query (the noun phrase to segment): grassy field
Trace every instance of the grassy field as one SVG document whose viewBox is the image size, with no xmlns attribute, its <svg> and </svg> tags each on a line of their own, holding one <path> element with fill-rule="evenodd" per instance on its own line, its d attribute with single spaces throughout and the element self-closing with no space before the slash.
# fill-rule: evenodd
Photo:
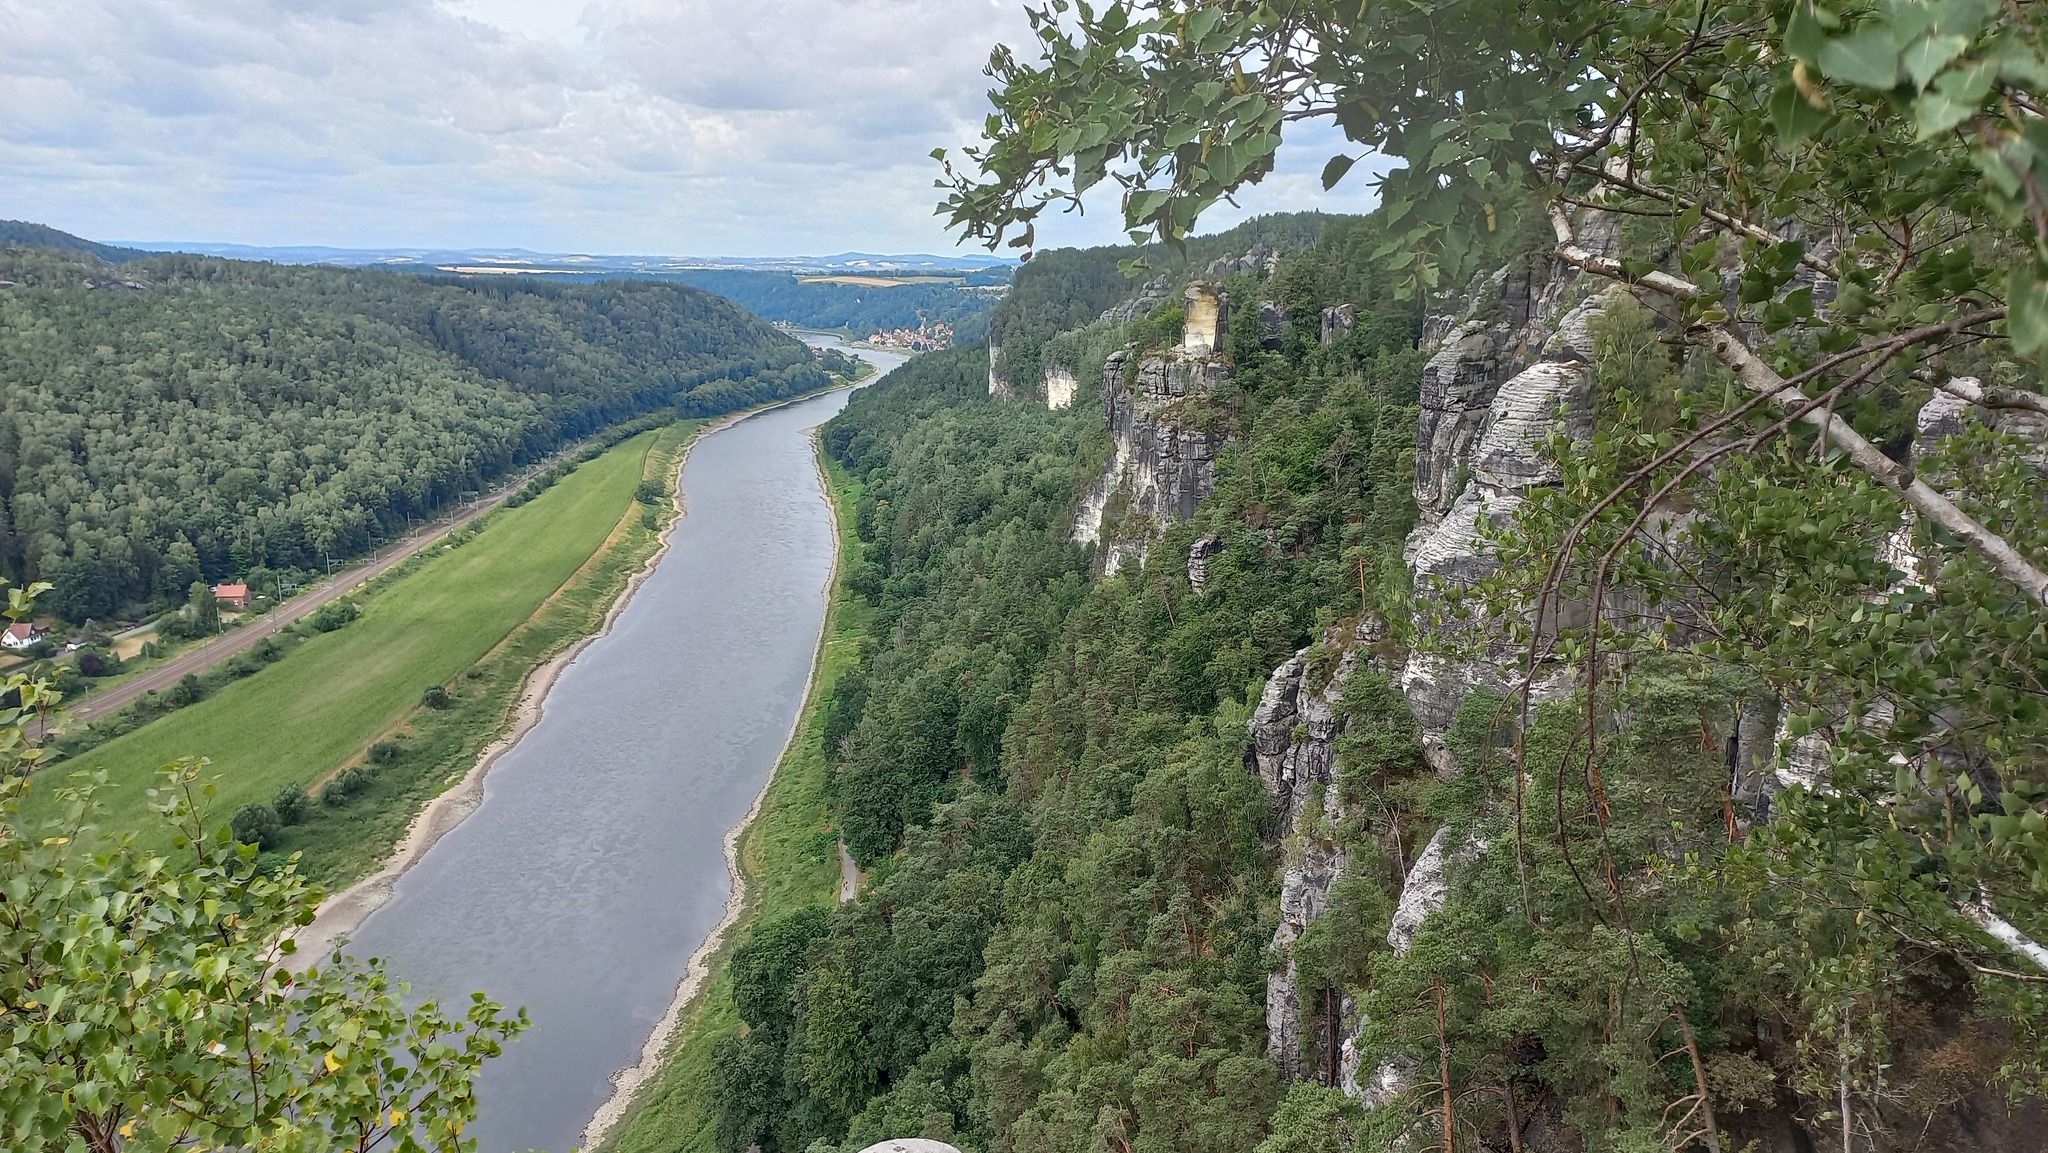
<svg viewBox="0 0 2048 1153">
<path fill-rule="evenodd" d="M 731 998 L 727 963 L 733 950 L 745 942 L 753 925 L 807 906 L 828 906 L 836 900 L 840 881 L 836 834 L 829 803 L 830 770 L 822 750 L 823 707 L 839 677 L 856 665 L 870 610 L 864 602 L 847 599 L 834 582 L 820 657 L 794 740 L 770 780 L 759 814 L 739 841 L 739 857 L 748 899 L 737 926 L 726 934 L 724 947 L 712 961 L 712 979 L 688 1007 L 662 1072 L 600 1149 L 605 1153 L 714 1153 L 713 1118 L 707 1111 L 713 1051 L 718 1041 L 741 1026 Z M 859 485 L 828 461 L 828 476 L 838 518 L 841 572 L 859 560 L 861 545 L 853 530 L 852 513 L 860 496 Z"/>
<path fill-rule="evenodd" d="M 529 503 L 492 514 L 481 528 L 429 550 L 359 591 L 360 618 L 334 632 L 313 635 L 281 660 L 209 697 L 49 770 L 51 777 L 82 771 L 108 774 L 101 828 L 137 832 L 145 845 L 164 846 L 170 835 L 147 809 L 145 795 L 158 766 L 184 756 L 207 756 L 219 781 L 219 818 L 248 802 L 269 802 L 285 784 L 315 785 L 346 765 L 362 766 L 370 784 L 345 805 L 314 804 L 306 821 L 287 830 L 278 850 L 304 852 L 306 870 L 325 882 L 343 882 L 363 873 L 392 846 L 420 805 L 468 769 L 478 751 L 503 730 L 524 677 L 547 656 L 596 628 L 613 600 L 658 544 L 658 530 L 633 497 L 642 480 L 673 475 L 678 456 L 701 422 L 686 422 L 634 437 L 584 464 Z M 448 690 L 448 708 L 422 709 L 422 692 L 435 684 Z M 378 741 L 397 749 L 395 760 L 370 767 L 365 754 Z M 32 807 L 48 806 L 49 784 L 32 792 Z"/>
</svg>

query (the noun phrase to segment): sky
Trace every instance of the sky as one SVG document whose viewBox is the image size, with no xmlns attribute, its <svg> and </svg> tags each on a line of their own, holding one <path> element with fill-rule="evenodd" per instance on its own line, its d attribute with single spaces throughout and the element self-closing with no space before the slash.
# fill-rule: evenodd
<svg viewBox="0 0 2048 1153">
<path fill-rule="evenodd" d="M 987 110 L 984 65 L 993 44 L 1027 42 L 1020 0 L 0 0 L 0 217 L 38 221 L 97 240 L 370 247 L 521 247 L 537 251 L 685 255 L 821 255 L 843 251 L 952 252 L 957 241 L 935 216 L 933 148 L 973 144 Z M 1320 189 L 1319 172 L 1343 141 L 1323 128 L 1289 141 L 1274 175 L 1204 223 L 1220 227 L 1257 213 L 1309 208 L 1361 212 L 1373 204 L 1364 164 L 1332 194 Z M 1041 246 L 1113 243 L 1123 239 L 1112 188 L 1084 214 L 1041 218 Z"/>
</svg>

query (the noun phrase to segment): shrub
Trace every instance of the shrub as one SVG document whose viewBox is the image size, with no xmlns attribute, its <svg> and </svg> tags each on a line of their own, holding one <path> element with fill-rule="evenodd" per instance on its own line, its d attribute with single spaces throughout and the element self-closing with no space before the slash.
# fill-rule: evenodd
<svg viewBox="0 0 2048 1153">
<path fill-rule="evenodd" d="M 645 505 L 658 506 L 667 499 L 667 494 L 663 486 L 657 481 L 649 480 L 641 483 L 635 491 L 635 500 Z"/>
<path fill-rule="evenodd" d="M 369 786 L 370 778 L 360 768 L 350 767 L 341 770 L 321 789 L 321 799 L 325 804 L 338 807 L 345 804 Z"/>
<path fill-rule="evenodd" d="M 144 642 L 139 651 L 139 656 L 146 659 L 153 659 L 161 655 L 162 651 L 161 647 L 155 642 Z"/>
<path fill-rule="evenodd" d="M 386 765 L 394 763 L 400 759 L 403 751 L 401 747 L 393 742 L 379 741 L 369 747 L 367 755 L 370 762 L 377 765 Z"/>
<path fill-rule="evenodd" d="M 427 686 L 421 697 L 421 705 L 430 709 L 440 710 L 448 708 L 453 702 L 446 688 L 440 685 Z"/>
<path fill-rule="evenodd" d="M 187 674 L 176 683 L 166 694 L 166 700 L 175 707 L 183 707 L 196 703 L 206 697 L 207 686 L 195 674 Z"/>
<path fill-rule="evenodd" d="M 305 819 L 310 803 L 310 799 L 304 789 L 294 781 L 280 787 L 272 802 L 271 807 L 280 823 L 287 826 L 296 824 Z"/>
<path fill-rule="evenodd" d="M 76 661 L 79 672 L 86 677 L 95 678 L 106 676 L 111 670 L 107 658 L 95 649 L 84 649 L 78 653 Z"/>
<path fill-rule="evenodd" d="M 253 803 L 244 805 L 233 814 L 230 825 L 233 837 L 238 842 L 264 848 L 274 846 L 281 837 L 283 825 L 279 815 L 271 805 Z"/>
<path fill-rule="evenodd" d="M 335 631 L 360 617 L 360 608 L 351 601 L 335 601 L 319 609 L 308 618 L 308 623 L 316 630 L 323 633 Z"/>
<path fill-rule="evenodd" d="M 641 525 L 649 531 L 659 532 L 661 525 L 660 516 L 652 509 L 644 510 L 641 519 Z"/>
<path fill-rule="evenodd" d="M 252 649 L 250 655 L 263 664 L 271 663 L 281 658 L 284 654 L 283 648 L 274 636 L 266 639 Z"/>
</svg>

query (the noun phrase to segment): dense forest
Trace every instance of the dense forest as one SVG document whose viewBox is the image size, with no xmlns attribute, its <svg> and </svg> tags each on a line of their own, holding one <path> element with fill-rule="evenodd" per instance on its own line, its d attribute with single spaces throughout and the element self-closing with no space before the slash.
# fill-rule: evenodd
<svg viewBox="0 0 2048 1153">
<path fill-rule="evenodd" d="M 766 320 L 826 331 L 846 331 L 860 338 L 889 329 L 917 329 L 922 324 L 950 324 L 960 345 L 978 343 L 986 333 L 988 317 L 1011 274 L 1008 268 L 998 267 L 960 277 L 958 283 L 936 282 L 875 286 L 829 282 L 786 272 L 739 269 L 691 269 L 661 273 L 658 279 L 682 281 L 729 299 Z"/>
<path fill-rule="evenodd" d="M 1285 1087 L 1264 1049 L 1272 807 L 1245 766 L 1244 724 L 1269 672 L 1337 616 L 1358 612 L 1358 559 L 1397 550 L 1410 524 L 1415 390 L 1414 307 L 1388 299 L 1382 344 L 1298 345 L 1292 358 L 1248 340 L 1226 417 L 1242 440 L 1220 467 L 1215 498 L 1154 550 L 1164 561 L 1089 582 L 1094 551 L 1071 543 L 1073 497 L 1110 452 L 1098 404 L 1059 411 L 989 400 L 978 352 L 926 356 L 861 394 L 825 430 L 825 448 L 867 485 L 856 519 L 868 556 L 843 582 L 878 608 L 863 670 L 840 683 L 826 726 L 847 846 L 882 879 L 858 904 L 765 926 L 735 961 L 736 994 L 749 1027 L 719 1062 L 720 1139 L 726 1149 L 804 1150 L 820 1140 L 852 1150 L 884 1136 L 923 1133 L 986 1149 L 1088 1148 L 1112 1127 L 1155 1135 L 1138 1148 L 1245 1150 L 1259 1143 Z M 1339 238 L 1282 267 L 1278 278 L 1312 317 L 1332 287 L 1370 279 L 1345 263 L 1353 241 Z M 1191 592 L 1181 559 L 1208 532 L 1229 540 L 1199 596 Z M 1159 342 L 1160 328 L 1146 316 L 1120 335 Z M 1263 277 L 1243 272 L 1234 280 L 1249 297 Z"/>
<path fill-rule="evenodd" d="M 564 445 L 656 410 L 703 417 L 824 386 L 829 378 L 807 347 L 724 301 L 691 287 L 624 281 L 590 285 L 434 279 L 391 273 L 255 264 L 181 255 L 152 256 L 111 267 L 78 250 L 0 247 L 0 410 L 0 570 L 13 580 L 51 580 L 50 608 L 71 621 L 135 614 L 153 605 L 180 602 L 193 582 L 308 569 L 364 550 Z"/>
</svg>

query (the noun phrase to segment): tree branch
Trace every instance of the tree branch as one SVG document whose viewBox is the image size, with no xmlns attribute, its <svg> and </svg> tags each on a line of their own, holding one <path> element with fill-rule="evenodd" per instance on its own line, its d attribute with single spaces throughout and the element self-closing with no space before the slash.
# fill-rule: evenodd
<svg viewBox="0 0 2048 1153">
<path fill-rule="evenodd" d="M 2011 388 L 1983 385 L 1976 377 L 1962 377 L 1930 382 L 1934 387 L 1947 394 L 1985 408 L 2025 410 L 2048 415 L 2048 396 Z"/>
<path fill-rule="evenodd" d="M 2036 942 L 1998 914 L 1992 904 L 1989 894 L 1980 888 L 1970 900 L 1954 902 L 1957 911 L 1987 934 L 2004 945 L 2014 953 L 2044 971 L 2048 971 L 2048 947 Z"/>
<path fill-rule="evenodd" d="M 1844 422 L 1830 420 L 1810 411 L 1801 418 L 1818 429 L 1837 450 L 1878 483 L 1903 499 L 1916 513 L 1977 550 L 1999 575 L 2038 603 L 2048 603 L 2048 574 L 2002 537 L 1968 515 L 1950 499 L 1918 478 L 1911 470 L 1895 462 Z M 1768 395 L 1779 407 L 1789 409 L 1805 404 L 1807 398 L 1758 358 L 1728 325 L 1707 327 L 1700 339 L 1749 391 Z M 1982 323 L 1981 314 L 1956 322 Z"/>
<path fill-rule="evenodd" d="M 1808 397 L 1754 354 L 1731 323 L 1705 327 L 1687 334 L 1735 373 L 1744 387 L 1789 412 L 1801 411 L 1800 420 L 1815 427 L 1828 443 L 1924 518 L 1966 543 L 1986 559 L 1997 573 L 2035 602 L 2048 604 L 2048 575 L 2005 539 L 1976 521 L 1946 496 L 1925 483 L 1846 424 L 1810 410 Z M 1701 288 L 1689 280 L 1658 270 L 1631 277 L 1618 260 L 1596 255 L 1576 244 L 1573 227 L 1561 204 L 1553 202 L 1549 213 L 1558 239 L 1557 256 L 1564 262 L 1588 272 L 1687 302 L 1703 296 Z M 1987 309 L 1948 322 L 1902 333 L 1875 347 L 1903 346 L 2004 318 L 2006 309 Z"/>
</svg>

